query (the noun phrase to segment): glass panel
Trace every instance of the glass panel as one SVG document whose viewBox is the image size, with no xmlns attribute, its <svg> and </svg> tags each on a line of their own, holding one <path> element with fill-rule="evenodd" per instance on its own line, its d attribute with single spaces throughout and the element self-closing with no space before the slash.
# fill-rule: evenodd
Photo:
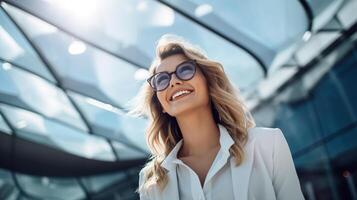
<svg viewBox="0 0 357 200">
<path fill-rule="evenodd" d="M 263 45 L 271 49 L 280 49 L 297 40 L 300 40 L 307 28 L 307 16 L 301 4 L 297 1 L 291 1 L 279 0 L 274 2 L 253 0 L 248 1 L 240 0 L 227 0 L 223 1 L 205 0 L 165 0 L 184 10 L 188 13 L 202 21 L 209 24 L 214 27 L 222 27 L 222 23 L 226 24 L 233 27 L 236 30 L 243 33 L 247 37 L 251 38 Z M 224 29 L 219 31 L 229 34 Z M 252 19 L 252 13 L 254 13 L 254 17 Z M 274 24 L 274 28 L 272 28 L 272 24 Z"/>
<path fill-rule="evenodd" d="M 145 129 L 146 131 L 148 121 L 146 119 L 140 118 L 135 118 L 128 115 L 123 115 L 122 122 L 122 130 L 129 140 L 136 144 L 141 148 L 146 151 L 149 152 L 148 146 L 147 146 L 145 138 Z"/>
<path fill-rule="evenodd" d="M 70 96 L 75 102 L 81 110 L 85 117 L 91 125 L 92 129 L 95 134 L 102 135 L 108 138 L 115 139 L 124 139 L 121 129 L 121 118 L 124 113 L 119 109 L 115 107 L 110 104 L 104 103 L 95 99 L 81 95 L 77 93 L 71 92 L 67 92 Z"/>
<path fill-rule="evenodd" d="M 18 65 L 31 71 L 53 82 L 56 82 L 52 76 L 49 72 L 45 65 L 41 61 L 36 53 L 29 44 L 24 37 L 0 7 L 0 59 L 4 59 L 8 61 Z"/>
<path fill-rule="evenodd" d="M 313 18 L 313 28 L 312 26 L 313 32 L 322 28 L 333 19 L 333 18 L 341 7 L 341 6 L 344 2 L 344 0 L 307 0 L 308 5 L 311 10 L 312 10 Z"/>
<path fill-rule="evenodd" d="M 354 24 L 356 23 L 357 19 L 357 15 L 355 11 L 357 10 L 357 1 L 346 1 L 346 2 L 342 8 L 340 10 L 337 15 L 337 16 L 339 20 L 345 28 L 349 28 Z"/>
<path fill-rule="evenodd" d="M 139 171 L 137 170 L 135 174 L 131 175 L 129 171 L 126 172 L 128 172 L 125 176 L 123 181 L 120 181 L 113 184 L 108 188 L 103 190 L 106 192 L 100 192 L 97 194 L 91 196 L 91 199 L 96 200 L 120 199 L 125 199 L 129 200 L 130 199 L 134 200 L 135 199 L 139 199 L 139 196 L 137 192 L 135 192 L 138 186 L 138 175 Z"/>
<path fill-rule="evenodd" d="M 296 51 L 295 55 L 298 63 L 300 66 L 304 66 L 310 62 L 311 60 L 315 58 L 327 47 L 338 38 L 341 34 L 337 32 L 321 32 L 314 35 L 313 35 L 311 39 Z"/>
<path fill-rule="evenodd" d="M 82 111 L 82 112 L 91 125 L 92 129 L 94 133 L 109 138 L 134 145 L 140 148 L 146 145 L 143 131 L 146 129 L 145 125 L 143 120 L 138 118 L 132 118 L 124 113 L 123 111 L 109 104 L 104 103 L 94 99 L 77 94 L 78 93 L 69 92 L 70 97 L 71 96 Z"/>
<path fill-rule="evenodd" d="M 83 190 L 75 179 L 71 178 L 56 178 L 48 177 L 30 176 L 22 174 L 16 174 L 16 177 L 21 188 L 27 193 L 32 196 L 41 198 L 42 199 L 55 199 L 72 200 L 83 199 L 85 198 L 85 194 Z"/>
<path fill-rule="evenodd" d="M 316 142 L 320 138 L 319 132 L 320 132 L 315 112 L 312 106 L 311 101 L 307 100 L 302 102 L 291 105 L 281 105 L 280 109 L 277 113 L 277 118 L 274 126 L 281 128 L 291 148 L 292 154 Z"/>
<path fill-rule="evenodd" d="M 33 196 L 32 198 L 30 197 L 24 196 L 24 194 L 20 194 L 18 198 L 15 200 L 34 200 Z"/>
<path fill-rule="evenodd" d="M 327 143 L 327 149 L 330 155 L 331 159 L 331 163 L 334 170 L 334 175 L 336 179 L 335 181 L 341 195 L 341 199 L 354 199 L 357 197 L 356 195 L 357 189 L 355 184 L 357 180 L 357 159 L 355 155 L 357 154 L 357 126 L 356 122 L 353 128 L 341 133 L 334 139 Z"/>
<path fill-rule="evenodd" d="M 2 86 L 0 89 L 0 100 L 4 102 L 26 108 L 30 110 L 34 110 L 44 115 L 55 119 L 71 125 L 87 132 L 87 128 L 64 92 L 44 79 L 15 67 L 10 67 L 8 68 L 0 68 L 0 78 Z M 0 65 L 2 64 L 0 60 Z"/>
<path fill-rule="evenodd" d="M 81 132 L 76 129 L 71 128 L 44 118 L 39 115 L 28 111 L 2 104 L 0 104 L 0 107 L 10 122 L 16 129 L 17 136 L 39 143 L 71 153 L 80 156 L 90 159 L 109 161 L 114 161 L 115 157 L 110 146 L 106 140 L 100 137 Z"/>
<path fill-rule="evenodd" d="M 0 116 L 0 131 L 4 133 L 11 134 L 12 134 L 10 129 L 6 123 L 1 115 Z"/>
<path fill-rule="evenodd" d="M 113 141 L 112 143 L 115 150 L 119 158 L 119 160 L 125 160 L 138 159 L 142 159 L 148 157 L 148 155 L 144 153 L 143 152 L 132 148 L 124 144 L 119 142 Z"/>
<path fill-rule="evenodd" d="M 349 124 L 354 120 L 354 116 L 349 108 L 349 103 L 345 97 L 345 94 L 339 82 L 336 78 L 333 72 L 330 71 L 318 84 L 314 90 L 314 105 L 316 109 L 322 129 L 324 135 L 328 135 L 337 131 Z"/>
<path fill-rule="evenodd" d="M 334 2 L 336 2 L 336 0 L 306 0 L 306 1 L 309 5 L 313 12 L 314 16 L 316 16 L 323 12 L 328 6 Z"/>
<path fill-rule="evenodd" d="M 154 56 L 154 50 L 155 42 L 159 37 L 165 33 L 175 33 L 182 36 L 206 50 L 208 54 L 211 58 L 222 62 L 228 75 L 236 87 L 246 88 L 262 78 L 263 74 L 261 69 L 256 61 L 251 56 L 241 49 L 235 46 L 176 13 L 173 10 L 154 1 L 110 1 L 100 4 L 95 1 L 88 3 L 67 4 L 62 1 L 43 1 L 39 2 L 33 1 L 21 2 L 22 5 L 40 16 L 91 42 L 115 54 L 122 56 L 143 66 L 149 66 L 151 58 Z M 20 23 L 18 16 L 18 12 L 10 6 L 5 6 L 5 9 Z M 79 16 L 77 9 L 80 8 L 83 13 L 89 14 L 84 16 Z M 94 10 L 95 7 L 95 15 L 93 14 Z"/>
<path fill-rule="evenodd" d="M 357 94 L 356 89 L 357 81 L 356 76 L 357 78 L 357 55 L 356 44 L 355 47 L 338 62 L 336 63 L 334 68 L 333 69 L 335 76 L 335 78 L 339 80 L 338 81 L 342 97 L 345 101 L 347 105 L 349 111 L 353 117 L 354 121 L 356 121 L 357 119 L 356 114 L 357 116 Z"/>
<path fill-rule="evenodd" d="M 85 177 L 81 179 L 83 183 L 87 190 L 91 193 L 97 193 L 115 184 L 117 184 L 121 182 L 125 182 L 127 176 L 125 172 L 122 172 L 118 173 L 114 173 L 102 175 L 93 176 Z"/>
<path fill-rule="evenodd" d="M 12 178 L 12 175 L 10 171 L 6 170 L 0 168 L 0 197 L 5 200 L 17 200 L 19 195 L 20 195 L 18 190 Z"/>
<path fill-rule="evenodd" d="M 13 188 L 12 192 L 8 195 L 10 196 L 8 196 L 3 200 L 28 200 L 24 197 L 22 197 L 20 192 L 17 188 Z"/>
<path fill-rule="evenodd" d="M 96 98 L 102 101 L 122 106 L 126 104 L 131 98 L 135 96 L 141 85 L 146 77 L 139 77 L 140 69 L 130 64 L 104 52 L 94 48 L 60 31 L 54 27 L 36 18 L 16 9 L 10 9 L 11 13 L 29 36 L 39 47 L 41 52 L 55 69 L 59 76 L 64 87 L 77 91 Z M 46 30 L 54 30 L 49 32 Z"/>
<path fill-rule="evenodd" d="M 356 159 L 353 159 L 349 161 L 346 161 L 352 158 L 347 155 L 343 155 L 345 154 L 349 154 L 353 152 L 356 152 L 357 148 L 357 142 L 356 144 L 357 138 L 357 128 L 355 127 L 347 131 L 343 132 L 337 136 L 331 141 L 327 143 L 327 148 L 331 156 L 331 159 L 336 159 L 337 162 L 333 164 L 342 164 L 349 165 L 357 161 Z M 357 168 L 353 168 L 354 171 Z M 346 160 L 344 162 L 344 159 L 348 159 Z M 352 154 L 350 155 L 354 155 L 356 154 Z"/>
<path fill-rule="evenodd" d="M 290 67 L 286 67 L 280 68 L 270 75 L 265 79 L 258 84 L 257 91 L 259 95 L 260 99 L 266 99 L 270 97 L 275 94 L 275 93 L 280 87 L 294 76 L 298 71 L 299 70 L 297 66 L 288 66 Z"/>
<path fill-rule="evenodd" d="M 300 180 L 300 184 L 306 198 L 307 199 L 322 199 L 326 200 L 339 199 L 337 194 L 332 173 L 327 154 L 322 146 L 319 146 L 294 159 L 295 166 Z"/>
</svg>

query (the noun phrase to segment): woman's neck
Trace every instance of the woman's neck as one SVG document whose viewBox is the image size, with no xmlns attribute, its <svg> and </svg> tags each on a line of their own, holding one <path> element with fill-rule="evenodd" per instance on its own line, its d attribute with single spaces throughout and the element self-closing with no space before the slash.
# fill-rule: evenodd
<svg viewBox="0 0 357 200">
<path fill-rule="evenodd" d="M 183 137 L 183 145 L 179 152 L 178 157 L 197 156 L 203 155 L 210 150 L 220 145 L 219 140 L 219 129 L 215 121 L 214 122 L 213 114 L 210 108 L 200 108 L 193 112 L 187 113 L 183 116 L 176 117 L 179 126 Z"/>
</svg>

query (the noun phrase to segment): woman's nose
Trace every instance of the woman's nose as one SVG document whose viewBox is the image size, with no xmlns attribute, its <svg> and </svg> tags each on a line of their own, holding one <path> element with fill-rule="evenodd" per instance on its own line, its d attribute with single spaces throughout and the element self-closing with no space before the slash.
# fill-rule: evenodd
<svg viewBox="0 0 357 200">
<path fill-rule="evenodd" d="M 182 80 L 181 80 L 178 78 L 177 77 L 175 73 L 173 73 L 172 75 L 171 73 L 170 87 L 172 87 L 176 84 L 182 84 Z"/>
</svg>

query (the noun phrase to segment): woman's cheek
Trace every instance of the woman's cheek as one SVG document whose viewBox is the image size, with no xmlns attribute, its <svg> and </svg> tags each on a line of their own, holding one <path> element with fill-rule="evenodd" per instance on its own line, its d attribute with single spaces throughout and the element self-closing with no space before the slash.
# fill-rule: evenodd
<svg viewBox="0 0 357 200">
<path fill-rule="evenodd" d="M 157 94 L 159 102 L 163 108 L 165 111 L 167 107 L 167 103 L 165 98 L 165 94 L 162 92 L 158 92 Z"/>
</svg>

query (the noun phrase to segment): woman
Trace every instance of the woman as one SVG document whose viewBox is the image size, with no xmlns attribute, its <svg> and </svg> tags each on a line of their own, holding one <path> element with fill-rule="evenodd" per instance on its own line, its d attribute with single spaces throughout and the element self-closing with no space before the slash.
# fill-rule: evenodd
<svg viewBox="0 0 357 200">
<path fill-rule="evenodd" d="M 254 120 L 236 91 L 229 81 L 221 64 L 211 60 L 198 48 L 175 36 L 165 35 L 159 40 L 156 51 L 156 58 L 149 69 L 150 77 L 137 97 L 138 105 L 131 113 L 146 115 L 150 120 L 146 135 L 146 139 L 152 154 L 151 159 L 140 172 L 139 179 L 139 187 L 140 199 L 181 199 L 217 199 L 222 200 L 237 199 L 241 200 L 250 199 L 281 200 L 304 199 L 288 145 L 280 129 L 256 127 Z"/>
</svg>

